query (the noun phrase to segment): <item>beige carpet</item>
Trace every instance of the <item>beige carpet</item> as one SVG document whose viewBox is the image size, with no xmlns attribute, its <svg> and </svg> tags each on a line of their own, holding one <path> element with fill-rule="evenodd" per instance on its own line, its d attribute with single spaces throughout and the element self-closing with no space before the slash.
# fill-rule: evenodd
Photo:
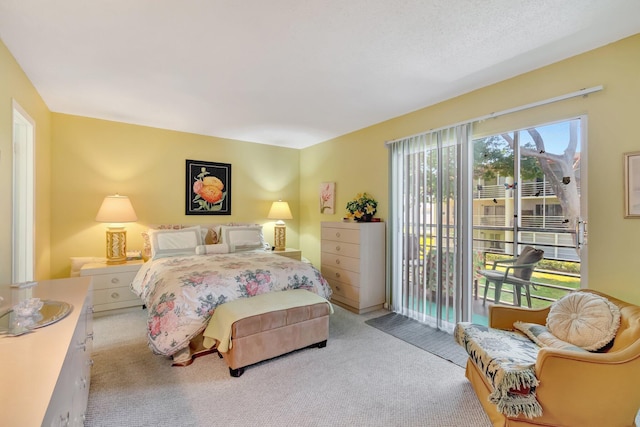
<svg viewBox="0 0 640 427">
<path fill-rule="evenodd" d="M 384 311 L 358 316 L 336 306 L 330 321 L 330 337 L 326 348 L 301 350 L 248 368 L 241 378 L 231 378 L 225 363 L 214 354 L 197 359 L 192 365 L 184 368 L 171 367 L 168 359 L 152 354 L 146 344 L 145 331 L 145 311 L 138 311 L 94 319 L 95 344 L 92 356 L 94 360 L 86 426 L 209 426 L 214 425 L 237 426 L 465 426 L 491 426 L 461 367 L 365 324 L 367 319 L 384 315 Z"/>
</svg>

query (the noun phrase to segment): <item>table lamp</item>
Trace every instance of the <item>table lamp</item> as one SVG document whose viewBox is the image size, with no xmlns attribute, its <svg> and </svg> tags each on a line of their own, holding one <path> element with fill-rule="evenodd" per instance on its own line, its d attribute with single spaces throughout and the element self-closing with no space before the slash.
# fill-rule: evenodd
<svg viewBox="0 0 640 427">
<path fill-rule="evenodd" d="M 286 226 L 283 220 L 293 218 L 288 203 L 281 200 L 273 203 L 268 214 L 268 219 L 275 219 L 277 220 L 274 227 L 274 245 L 276 251 L 284 251 L 286 247 Z"/>
<path fill-rule="evenodd" d="M 135 222 L 137 217 L 129 198 L 116 194 L 117 195 L 106 196 L 102 203 L 95 220 L 99 222 L 109 223 L 106 233 L 106 252 L 107 264 L 120 264 L 126 262 L 126 231 L 121 223 L 130 222 Z"/>
</svg>

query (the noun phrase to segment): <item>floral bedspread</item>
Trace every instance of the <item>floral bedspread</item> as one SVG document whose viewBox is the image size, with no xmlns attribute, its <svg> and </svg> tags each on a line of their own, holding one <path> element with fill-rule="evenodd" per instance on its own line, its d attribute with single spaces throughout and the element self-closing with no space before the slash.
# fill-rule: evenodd
<svg viewBox="0 0 640 427">
<path fill-rule="evenodd" d="M 189 346 L 190 340 L 204 330 L 216 306 L 232 300 L 277 291 L 293 289 L 306 289 L 328 299 L 331 295 L 331 289 L 318 270 L 310 264 L 261 250 L 224 254 L 177 256 L 147 261 L 141 268 L 131 284 L 131 289 L 142 299 L 148 310 L 148 338 L 149 346 L 155 354 L 170 356 Z"/>
</svg>

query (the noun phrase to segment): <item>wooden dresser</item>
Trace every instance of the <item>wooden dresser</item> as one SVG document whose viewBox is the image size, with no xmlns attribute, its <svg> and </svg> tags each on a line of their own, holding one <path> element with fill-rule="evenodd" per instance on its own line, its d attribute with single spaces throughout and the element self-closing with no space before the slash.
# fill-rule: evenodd
<svg viewBox="0 0 640 427">
<path fill-rule="evenodd" d="M 2 383 L 0 390 L 0 425 L 25 427 L 36 426 L 83 426 L 87 406 L 90 384 L 91 352 L 93 340 L 91 296 L 91 277 L 80 277 L 39 282 L 33 290 L 33 297 L 64 302 L 72 305 L 72 310 L 67 316 L 55 323 L 34 330 L 30 333 L 14 337 L 0 336 L 0 376 Z M 11 300 L 10 295 L 5 295 L 5 303 Z"/>
<path fill-rule="evenodd" d="M 382 308 L 385 302 L 386 260 L 386 240 L 385 223 L 379 222 L 364 223 L 344 222 L 321 222 L 321 273 L 329 283 L 333 291 L 332 302 L 357 313 L 363 313 Z"/>
</svg>

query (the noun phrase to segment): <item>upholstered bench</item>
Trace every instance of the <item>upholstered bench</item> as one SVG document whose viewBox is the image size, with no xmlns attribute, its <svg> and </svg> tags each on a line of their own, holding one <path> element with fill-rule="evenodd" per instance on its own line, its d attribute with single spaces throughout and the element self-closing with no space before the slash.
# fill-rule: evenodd
<svg viewBox="0 0 640 427">
<path fill-rule="evenodd" d="M 231 376 L 239 377 L 247 366 L 307 347 L 325 347 L 328 340 L 329 316 L 333 311 L 331 304 L 325 299 L 314 293 L 301 289 L 297 289 L 257 295 L 253 297 L 234 300 L 223 304 L 217 307 L 204 333 L 203 347 L 211 348 L 215 346 L 218 352 L 228 364 Z"/>
</svg>

